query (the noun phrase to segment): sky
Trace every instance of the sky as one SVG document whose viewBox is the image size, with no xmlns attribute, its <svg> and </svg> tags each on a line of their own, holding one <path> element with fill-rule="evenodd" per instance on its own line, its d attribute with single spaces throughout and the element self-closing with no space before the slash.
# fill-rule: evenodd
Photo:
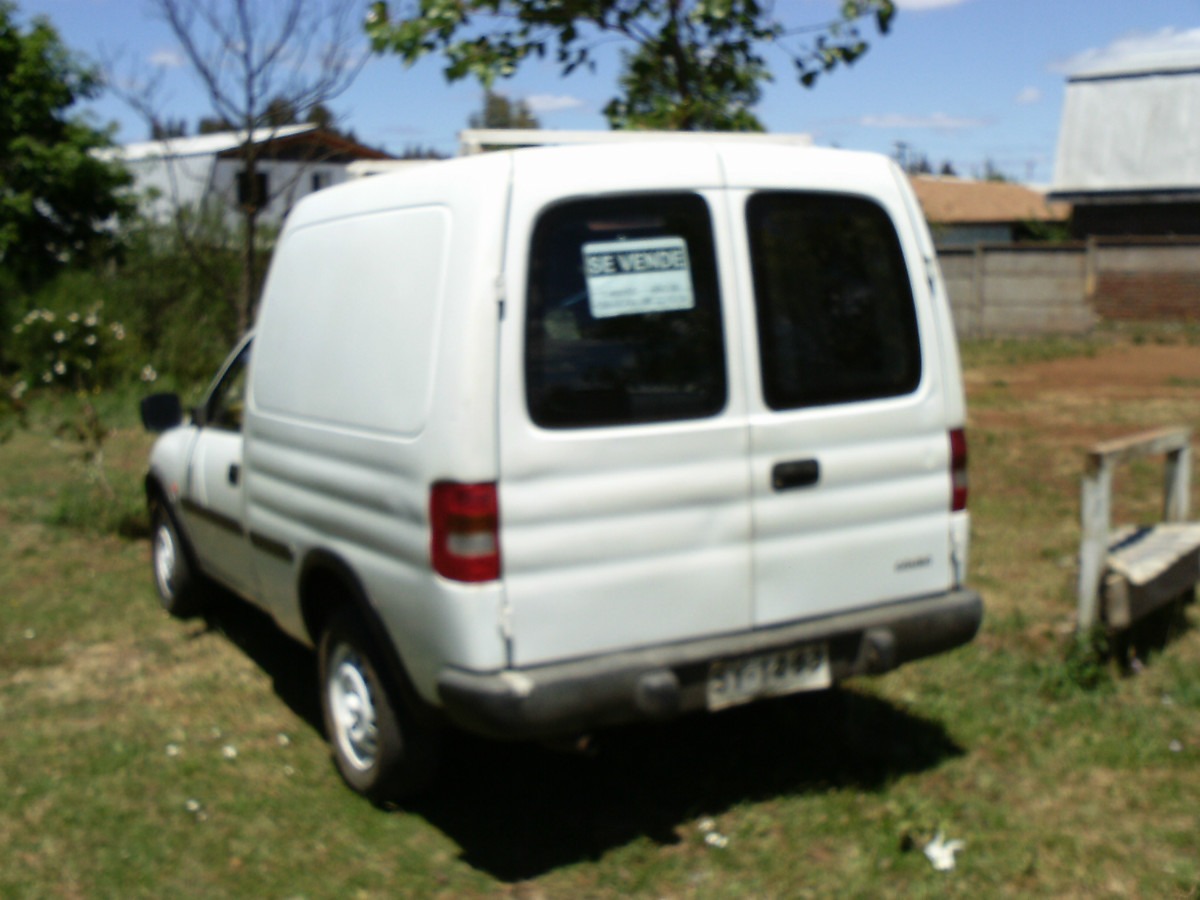
<svg viewBox="0 0 1200 900">
<path fill-rule="evenodd" d="M 961 177 L 981 177 L 989 167 L 1023 183 L 1051 184 L 1064 93 L 1069 74 L 1135 54 L 1189 51 L 1200 62 L 1200 0 L 897 0 L 899 12 L 887 37 L 863 30 L 871 48 L 856 64 L 821 77 L 811 90 L 796 82 L 786 58 L 766 51 L 776 75 L 755 111 L 770 132 L 809 134 L 817 145 L 926 157 L 937 170 L 948 162 Z M 446 83 L 440 60 L 432 56 L 411 67 L 387 56 L 370 58 L 351 88 L 328 104 L 344 128 L 351 129 L 362 142 L 397 154 L 415 146 L 453 155 L 469 116 L 482 107 L 482 88 L 475 82 Z M 71 51 L 93 62 L 114 61 L 118 78 L 138 71 L 162 80 L 156 99 L 163 119 L 183 119 L 194 132 L 196 121 L 212 112 L 169 29 L 151 13 L 148 0 L 16 0 L 19 20 L 47 16 Z M 528 103 L 546 129 L 607 129 L 601 109 L 617 91 L 618 63 L 615 45 L 595 72 L 580 71 L 563 78 L 552 61 L 527 63 L 513 78 L 499 81 L 495 89 Z M 145 120 L 110 92 L 84 109 L 96 124 L 114 124 L 118 143 L 147 139 Z M 834 0 L 777 0 L 776 11 L 791 25 L 828 21 L 839 4 Z"/>
</svg>

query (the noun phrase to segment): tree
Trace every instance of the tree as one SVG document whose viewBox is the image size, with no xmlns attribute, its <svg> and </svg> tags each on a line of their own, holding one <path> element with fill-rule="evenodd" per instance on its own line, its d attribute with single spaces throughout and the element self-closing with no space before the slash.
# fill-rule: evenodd
<svg viewBox="0 0 1200 900">
<path fill-rule="evenodd" d="M 446 155 L 431 147 L 425 147 L 418 144 L 413 144 L 406 147 L 399 157 L 399 159 L 408 161 L 415 160 L 441 160 L 446 158 Z"/>
<path fill-rule="evenodd" d="M 35 19 L 25 30 L 16 23 L 16 5 L 0 0 L 0 266 L 26 288 L 33 288 L 67 265 L 90 262 L 113 248 L 113 231 L 107 224 L 131 209 L 120 190 L 131 181 L 124 168 L 97 153 L 112 145 L 108 135 L 69 113 L 76 102 L 96 96 L 100 88 L 99 74 L 76 59 L 61 42 L 58 33 L 46 19 Z"/>
<path fill-rule="evenodd" d="M 296 124 L 298 117 L 297 105 L 285 96 L 277 96 L 267 103 L 263 117 L 265 124 L 270 127 L 275 128 Z"/>
<path fill-rule="evenodd" d="M 990 157 L 984 160 L 983 169 L 983 180 L 989 182 L 1004 183 L 1010 180 L 1006 174 L 998 167 Z"/>
<path fill-rule="evenodd" d="M 307 113 L 306 120 L 324 131 L 336 131 L 336 116 L 330 108 L 323 103 L 318 102 L 312 105 Z"/>
<path fill-rule="evenodd" d="M 631 46 L 620 82 L 625 96 L 612 99 L 605 111 L 614 127 L 668 127 L 680 129 L 761 127 L 747 109 L 758 99 L 762 83 L 770 79 L 770 71 L 760 49 L 772 46 L 787 57 L 802 85 L 812 87 L 823 73 L 854 62 L 868 49 L 859 23 L 872 18 L 879 33 L 887 34 L 896 11 L 894 0 L 844 0 L 835 19 L 814 25 L 795 25 L 776 14 L 774 4 L 753 0 L 396 0 L 402 13 L 393 18 L 387 0 L 377 0 L 366 25 L 376 52 L 397 54 L 410 63 L 433 51 L 446 56 L 445 74 L 450 81 L 473 75 L 489 87 L 496 77 L 510 76 L 529 57 L 542 58 L 551 53 L 564 76 L 581 67 L 594 67 L 594 51 L 600 42 L 616 37 Z"/>
<path fill-rule="evenodd" d="M 468 122 L 470 128 L 479 129 L 539 129 L 541 124 L 523 99 L 510 100 L 508 96 L 485 88 L 482 111 L 470 115 Z"/>
<path fill-rule="evenodd" d="M 367 57 L 357 40 L 361 7 L 356 0 L 150 0 L 151 10 L 169 26 L 193 72 L 206 91 L 213 115 L 201 123 L 201 134 L 214 123 L 242 133 L 241 155 L 244 184 L 259 185 L 258 164 L 265 151 L 261 129 L 273 130 L 299 119 L 298 111 L 325 105 L 351 85 Z M 260 281 L 259 216 L 274 194 L 289 187 L 283 184 L 266 197 L 250 190 L 247 202 L 241 204 L 243 273 L 237 313 L 238 328 L 244 330 L 250 322 Z M 152 91 L 144 91 L 140 97 L 129 93 L 126 98 L 147 115 L 154 113 Z"/>
<path fill-rule="evenodd" d="M 151 140 L 168 140 L 185 137 L 187 133 L 187 124 L 185 120 L 181 119 L 168 118 L 161 121 L 151 122 Z"/>
<path fill-rule="evenodd" d="M 197 127 L 197 134 L 202 135 L 226 132 L 236 130 L 234 125 L 227 120 L 219 116 L 213 116 L 211 117 L 202 117 L 199 121 Z"/>
<path fill-rule="evenodd" d="M 761 97 L 760 82 L 770 76 L 756 64 L 747 64 L 740 68 L 730 59 L 713 57 L 703 48 L 683 47 L 680 52 L 687 54 L 696 49 L 703 58 L 683 63 L 694 72 L 692 89 L 684 96 L 677 88 L 681 66 L 673 57 L 657 58 L 654 48 L 643 46 L 634 53 L 623 53 L 623 72 L 619 80 L 625 96 L 610 100 L 603 111 L 613 129 L 639 129 L 726 131 L 764 131 L 762 124 L 750 110 Z"/>
</svg>

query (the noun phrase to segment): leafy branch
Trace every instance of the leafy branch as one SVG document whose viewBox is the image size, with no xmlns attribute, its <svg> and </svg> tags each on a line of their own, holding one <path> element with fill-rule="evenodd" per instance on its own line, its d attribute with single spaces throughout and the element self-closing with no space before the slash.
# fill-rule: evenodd
<svg viewBox="0 0 1200 900">
<path fill-rule="evenodd" d="M 366 28 L 375 52 L 396 54 L 409 65 L 432 53 L 445 56 L 445 75 L 451 82 L 473 76 L 489 87 L 496 78 L 512 76 L 526 60 L 552 58 L 565 77 L 582 68 L 595 70 L 595 48 L 607 37 L 616 37 L 629 45 L 620 82 L 625 95 L 611 99 L 605 111 L 613 127 L 665 127 L 683 129 L 745 129 L 762 127 L 749 111 L 772 75 L 761 50 L 772 47 L 787 57 L 800 83 L 811 88 L 824 73 L 855 63 L 868 49 L 863 23 L 871 21 L 880 36 L 889 32 L 896 13 L 894 0 L 844 0 L 835 19 L 800 26 L 777 15 L 775 4 L 756 0 L 400 0 L 394 4 L 381 0 L 372 5 Z"/>
</svg>

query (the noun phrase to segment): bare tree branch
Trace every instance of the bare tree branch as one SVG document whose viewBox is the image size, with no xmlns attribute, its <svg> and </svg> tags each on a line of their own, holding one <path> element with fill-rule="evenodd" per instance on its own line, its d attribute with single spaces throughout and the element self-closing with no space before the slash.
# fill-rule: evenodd
<svg viewBox="0 0 1200 900">
<path fill-rule="evenodd" d="M 247 184 L 257 185 L 258 162 L 263 152 L 261 128 L 276 129 L 273 108 L 290 108 L 299 112 L 330 102 L 350 87 L 370 55 L 361 27 L 361 8 L 358 0 L 149 0 L 151 12 L 169 27 L 217 118 L 235 125 L 243 134 L 240 154 Z M 259 279 L 259 213 L 273 198 L 294 189 L 294 182 L 276 185 L 267 197 L 252 196 L 240 209 L 243 225 L 243 283 L 238 306 L 238 326 L 244 329 L 251 320 Z M 125 91 L 126 100 L 150 122 L 160 121 L 151 89 Z"/>
</svg>

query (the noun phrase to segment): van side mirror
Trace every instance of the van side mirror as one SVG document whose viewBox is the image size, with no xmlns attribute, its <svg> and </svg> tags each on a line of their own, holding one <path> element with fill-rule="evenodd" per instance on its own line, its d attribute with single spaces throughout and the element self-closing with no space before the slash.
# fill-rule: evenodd
<svg viewBox="0 0 1200 900">
<path fill-rule="evenodd" d="M 180 425 L 183 421 L 183 409 L 179 395 L 172 393 L 160 393 L 143 398 L 140 404 L 140 411 L 142 423 L 147 430 L 156 433 L 160 433 Z"/>
</svg>

